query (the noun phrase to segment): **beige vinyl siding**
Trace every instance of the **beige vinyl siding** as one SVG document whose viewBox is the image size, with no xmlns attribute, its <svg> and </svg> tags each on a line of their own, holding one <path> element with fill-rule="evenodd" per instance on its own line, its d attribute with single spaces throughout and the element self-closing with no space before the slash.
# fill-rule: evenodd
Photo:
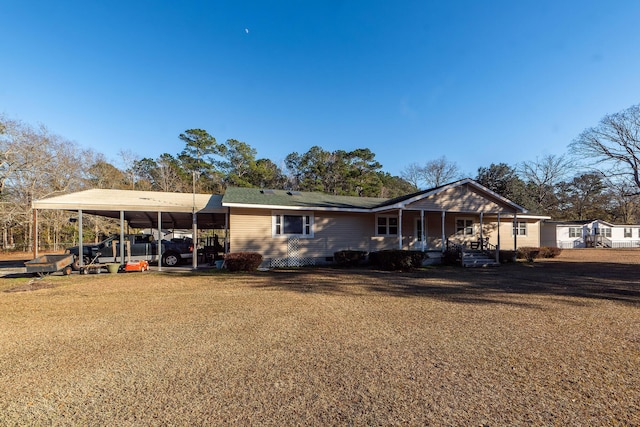
<svg viewBox="0 0 640 427">
<path fill-rule="evenodd" d="M 300 239 L 300 247 L 305 249 L 305 256 L 312 257 L 332 257 L 336 251 L 345 250 L 360 250 L 369 252 L 387 248 L 394 243 L 397 247 L 397 237 L 375 237 L 375 214 L 353 213 L 325 212 L 315 212 L 315 234 L 313 239 Z"/>
<path fill-rule="evenodd" d="M 425 198 L 408 205 L 406 209 L 411 209 L 431 211 L 462 212 L 509 212 L 505 206 L 497 200 L 492 200 L 483 195 L 479 194 L 474 188 L 468 185 L 456 187 Z M 513 213 L 513 208 L 509 211 Z"/>
<path fill-rule="evenodd" d="M 518 219 L 518 222 L 527 222 L 527 236 L 518 235 L 516 243 L 517 247 L 540 247 L 540 220 L 524 219 Z M 501 219 L 500 226 L 500 231 L 501 249 L 506 250 L 514 250 L 513 222 L 512 218 Z M 497 222 L 491 222 L 493 231 L 488 234 L 490 244 L 497 245 Z"/>
<path fill-rule="evenodd" d="M 254 209 L 232 208 L 230 215 L 230 252 L 257 252 L 261 254 L 266 258 L 278 257 L 282 257 L 286 256 L 287 250 L 287 244 L 286 239 L 272 239 L 272 224 L 271 209 Z"/>
<path fill-rule="evenodd" d="M 398 236 L 385 237 L 375 236 L 375 214 L 315 211 L 314 215 L 314 238 L 308 238 L 302 237 L 298 239 L 298 256 L 302 257 L 317 258 L 333 257 L 334 252 L 341 250 L 354 250 L 373 251 L 398 247 Z M 248 251 L 261 253 L 265 259 L 287 257 L 288 243 L 288 237 L 272 237 L 272 209 L 254 209 L 232 208 L 230 218 L 230 252 L 239 252 Z"/>
<path fill-rule="evenodd" d="M 369 252 L 387 249 L 397 249 L 399 245 L 399 236 L 376 236 L 376 214 L 317 211 L 314 214 L 314 238 L 298 238 L 298 256 L 321 259 L 332 257 L 337 250 L 360 250 Z M 232 208 L 230 218 L 230 252 L 251 251 L 261 253 L 265 259 L 282 258 L 288 257 L 288 237 L 272 237 L 272 215 L 274 211 L 270 209 L 254 209 Z M 478 214 L 456 213 L 448 212 L 445 216 L 445 239 L 458 243 L 474 241 L 480 237 L 480 219 Z M 442 246 L 442 212 L 425 212 L 427 250 L 440 250 Z M 416 218 L 420 218 L 420 211 L 404 211 L 402 220 L 403 248 L 421 250 L 421 245 L 416 234 L 415 225 Z M 540 220 L 520 219 L 518 221 L 527 221 L 527 236 L 517 236 L 517 246 L 539 246 Z M 506 250 L 513 249 L 512 218 L 502 218 L 500 225 L 501 247 Z M 497 244 L 497 222 L 495 217 L 489 218 L 485 216 L 483 220 L 483 234 L 493 246 Z M 474 232 L 473 236 L 456 236 L 456 222 L 457 218 L 469 218 L 473 220 Z M 384 214 L 395 215 L 398 211 L 391 211 Z"/>
<path fill-rule="evenodd" d="M 374 230 L 374 216 L 370 214 L 357 214 L 326 212 L 316 212 L 316 233 L 313 245 L 319 248 L 324 256 L 332 256 L 334 252 L 341 250 L 354 250 L 371 251 L 369 242 Z"/>
</svg>

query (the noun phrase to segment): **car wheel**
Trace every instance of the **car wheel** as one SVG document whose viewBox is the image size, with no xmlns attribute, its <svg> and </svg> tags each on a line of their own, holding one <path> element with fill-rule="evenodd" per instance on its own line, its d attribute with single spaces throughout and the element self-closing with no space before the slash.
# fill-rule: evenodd
<svg viewBox="0 0 640 427">
<path fill-rule="evenodd" d="M 162 260 L 163 265 L 171 267 L 179 265 L 180 261 L 180 258 L 178 254 L 174 253 L 167 253 L 163 255 Z"/>
</svg>

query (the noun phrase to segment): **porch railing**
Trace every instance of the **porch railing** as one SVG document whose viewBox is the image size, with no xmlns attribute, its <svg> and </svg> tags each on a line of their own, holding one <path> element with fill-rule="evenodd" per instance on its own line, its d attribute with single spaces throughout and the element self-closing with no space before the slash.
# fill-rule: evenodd
<svg viewBox="0 0 640 427">
<path fill-rule="evenodd" d="M 464 251 L 471 250 L 479 250 L 486 254 L 489 257 L 494 257 L 497 262 L 500 260 L 499 255 L 499 246 L 489 243 L 487 238 L 482 241 L 478 240 L 477 245 L 470 245 L 463 243 L 453 242 L 448 239 L 446 241 L 446 251 L 456 251 L 458 259 L 462 259 L 462 255 Z"/>
</svg>

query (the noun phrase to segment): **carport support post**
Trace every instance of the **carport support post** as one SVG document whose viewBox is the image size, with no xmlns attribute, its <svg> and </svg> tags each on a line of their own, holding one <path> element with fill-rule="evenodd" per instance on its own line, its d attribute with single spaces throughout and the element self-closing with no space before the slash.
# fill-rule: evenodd
<svg viewBox="0 0 640 427">
<path fill-rule="evenodd" d="M 78 209 L 78 226 L 79 234 L 78 236 L 79 242 L 78 246 L 79 250 L 78 249 L 79 265 L 80 267 L 84 266 L 84 262 L 83 239 L 83 222 L 82 209 Z"/>
<path fill-rule="evenodd" d="M 125 215 L 124 211 L 120 211 L 120 246 L 119 250 L 120 254 L 120 265 L 124 265 L 125 262 L 124 257 L 125 242 L 124 227 Z"/>
<path fill-rule="evenodd" d="M 33 208 L 33 212 L 33 257 L 34 259 L 38 257 L 38 242 L 39 238 L 38 233 L 37 209 Z"/>
<path fill-rule="evenodd" d="M 157 252 L 158 264 L 158 271 L 161 272 L 162 270 L 162 214 L 159 210 L 158 215 L 157 237 L 156 254 Z"/>
<path fill-rule="evenodd" d="M 196 270 L 198 265 L 198 247 L 197 224 L 197 215 L 194 209 L 194 211 L 192 214 L 193 235 L 192 242 L 193 246 L 192 259 L 192 266 L 193 270 Z"/>
</svg>

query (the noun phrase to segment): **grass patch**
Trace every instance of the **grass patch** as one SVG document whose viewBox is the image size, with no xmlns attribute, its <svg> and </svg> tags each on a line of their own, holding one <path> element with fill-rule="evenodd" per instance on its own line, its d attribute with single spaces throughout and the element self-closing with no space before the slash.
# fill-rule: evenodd
<svg viewBox="0 0 640 427">
<path fill-rule="evenodd" d="M 640 360 L 640 287 L 635 279 L 638 265 L 615 258 L 597 263 L 569 258 L 576 254 L 565 250 L 558 259 L 510 264 L 494 269 L 435 268 L 403 273 L 370 270 L 306 269 L 250 273 L 146 273 L 56 276 L 45 279 L 58 286 L 29 292 L 0 292 L 0 396 L 0 425 L 298 425 L 302 424 L 517 425 L 638 425 L 640 382 L 637 371 Z"/>
</svg>

